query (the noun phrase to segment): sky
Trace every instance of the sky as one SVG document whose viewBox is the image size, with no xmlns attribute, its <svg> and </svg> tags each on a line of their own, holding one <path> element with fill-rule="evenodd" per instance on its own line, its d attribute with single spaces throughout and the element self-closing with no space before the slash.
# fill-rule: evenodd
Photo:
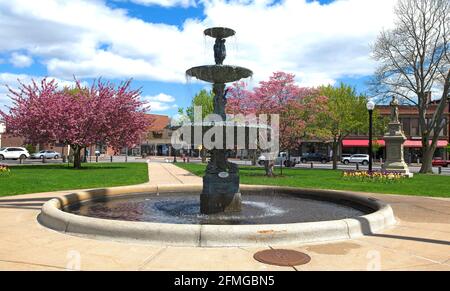
<svg viewBox="0 0 450 291">
<path fill-rule="evenodd" d="M 0 0 L 0 110 L 6 110 L 11 103 L 6 86 L 18 88 L 18 80 L 25 83 L 45 77 L 57 79 L 59 86 L 72 85 L 75 77 L 87 84 L 98 78 L 118 83 L 133 78 L 132 87 L 142 89 L 142 100 L 149 103 L 151 113 L 173 116 L 179 109 L 189 105 L 194 95 L 203 88 L 209 89 L 211 85 L 199 81 L 186 79 L 185 71 L 193 66 L 213 64 L 213 40 L 204 37 L 203 32 L 207 27 L 222 26 L 233 28 L 237 34 L 227 41 L 227 58 L 224 64 L 244 66 L 254 71 L 254 77 L 246 81 L 249 86 L 257 86 L 259 81 L 267 80 L 274 71 L 283 71 L 295 74 L 297 83 L 301 86 L 338 85 L 341 81 L 355 86 L 358 92 L 364 93 L 368 90 L 366 84 L 377 65 L 371 57 L 371 46 L 382 29 L 389 29 L 393 26 L 395 0 L 153 0 Z"/>
</svg>

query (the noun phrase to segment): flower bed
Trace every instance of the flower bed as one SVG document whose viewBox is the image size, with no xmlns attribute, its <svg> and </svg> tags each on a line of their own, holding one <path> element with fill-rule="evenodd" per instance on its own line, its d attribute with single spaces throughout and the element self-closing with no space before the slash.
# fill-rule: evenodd
<svg viewBox="0 0 450 291">
<path fill-rule="evenodd" d="M 6 165 L 4 165 L 0 164 L 0 177 L 5 177 L 9 176 L 11 172 L 9 167 Z"/>
<path fill-rule="evenodd" d="M 343 171 L 343 179 L 354 180 L 358 180 L 364 182 L 371 182 L 392 183 L 401 181 L 406 177 L 402 173 L 390 171 L 371 171 L 373 172 L 365 171 Z"/>
</svg>

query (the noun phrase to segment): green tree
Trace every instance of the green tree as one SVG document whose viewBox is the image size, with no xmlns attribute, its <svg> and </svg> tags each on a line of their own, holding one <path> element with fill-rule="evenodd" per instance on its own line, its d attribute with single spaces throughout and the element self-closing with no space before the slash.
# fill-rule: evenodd
<svg viewBox="0 0 450 291">
<path fill-rule="evenodd" d="M 363 95 L 357 95 L 355 89 L 348 85 L 341 83 L 339 87 L 327 86 L 323 86 L 319 88 L 321 95 L 328 97 L 327 108 L 319 114 L 317 124 L 320 129 L 316 131 L 318 136 L 332 141 L 332 151 L 333 169 L 337 169 L 338 155 L 339 146 L 346 137 L 351 134 L 368 132 L 368 112 L 366 108 L 367 98 Z M 375 132 L 381 131 L 383 119 L 379 117 L 375 109 L 373 119 Z"/>
<path fill-rule="evenodd" d="M 185 113 L 193 123 L 194 119 L 194 111 L 195 107 L 201 107 L 202 111 L 202 119 L 203 119 L 210 114 L 214 113 L 214 94 L 212 91 L 208 91 L 204 89 L 200 91 L 193 97 L 193 98 L 190 106 L 186 108 Z M 184 110 L 182 108 L 178 111 L 183 114 Z"/>
<path fill-rule="evenodd" d="M 196 94 L 191 101 L 191 105 L 184 110 L 183 108 L 179 108 L 179 114 L 183 115 L 186 114 L 190 121 L 194 123 L 194 117 L 195 107 L 201 107 L 202 113 L 202 119 L 205 119 L 205 117 L 214 112 L 214 92 L 203 89 Z M 203 145 L 201 151 L 202 162 L 205 163 L 206 161 L 206 151 Z"/>
</svg>

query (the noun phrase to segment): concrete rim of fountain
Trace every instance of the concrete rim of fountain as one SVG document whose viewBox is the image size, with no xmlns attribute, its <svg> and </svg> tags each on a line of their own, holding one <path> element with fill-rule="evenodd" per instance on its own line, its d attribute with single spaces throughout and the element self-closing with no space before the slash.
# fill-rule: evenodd
<svg viewBox="0 0 450 291">
<path fill-rule="evenodd" d="M 362 216 L 339 220 L 316 222 L 262 225 L 199 225 L 120 221 L 87 217 L 69 213 L 62 210 L 65 206 L 93 199 L 103 198 L 107 199 L 136 193 L 155 194 L 161 195 L 178 191 L 197 192 L 202 191 L 202 185 L 140 185 L 81 191 L 50 200 L 43 205 L 38 221 L 43 225 L 51 229 L 68 234 L 98 239 L 103 239 L 127 242 L 140 242 L 161 245 L 211 247 L 259 246 L 276 245 L 301 244 L 352 239 L 379 232 L 388 227 L 394 225 L 396 221 L 391 207 L 382 201 L 348 192 L 329 190 L 301 189 L 288 187 L 256 186 L 241 185 L 241 190 L 255 191 L 273 189 L 287 192 L 293 195 L 297 194 L 334 201 L 341 200 L 354 203 L 371 208 L 375 212 Z"/>
</svg>

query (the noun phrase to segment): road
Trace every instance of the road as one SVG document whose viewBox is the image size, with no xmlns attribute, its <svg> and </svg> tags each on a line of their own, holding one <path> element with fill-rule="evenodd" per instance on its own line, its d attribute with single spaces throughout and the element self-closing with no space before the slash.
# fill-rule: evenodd
<svg viewBox="0 0 450 291">
<path fill-rule="evenodd" d="M 149 160 L 152 162 L 160 162 L 164 163 L 169 162 L 173 162 L 173 157 L 155 157 L 153 156 L 145 158 L 137 157 L 113 156 L 113 162 L 148 162 Z M 332 169 L 332 164 L 330 163 L 325 164 L 319 163 L 313 163 L 313 169 Z M 25 159 L 22 164 L 29 165 L 36 165 L 43 164 L 41 160 Z M 343 170 L 356 170 L 356 164 L 346 165 L 338 164 L 338 169 Z M 245 160 L 229 159 L 233 162 L 239 165 L 246 165 L 251 166 L 251 161 Z M 2 160 L 0 164 L 12 165 L 20 165 L 20 160 Z M 414 164 L 410 166 L 410 171 L 413 173 L 418 173 L 420 169 L 420 164 Z M 47 159 L 46 164 L 62 164 L 62 159 Z M 299 164 L 294 168 L 300 168 L 307 169 L 311 168 L 311 162 L 306 164 Z M 111 161 L 110 157 L 101 157 L 98 163 L 110 163 Z M 450 168 L 441 168 L 441 174 L 446 175 L 450 175 Z M 380 170 L 382 165 L 376 162 L 373 167 L 374 170 Z M 198 158 L 191 158 L 190 163 L 199 163 L 202 161 Z M 358 165 L 360 170 L 368 170 L 367 166 Z M 94 163 L 96 162 L 95 157 L 89 158 L 88 162 Z M 433 169 L 434 173 L 439 174 L 439 168 L 435 167 Z M 182 158 L 178 157 L 176 161 L 183 162 Z"/>
</svg>

